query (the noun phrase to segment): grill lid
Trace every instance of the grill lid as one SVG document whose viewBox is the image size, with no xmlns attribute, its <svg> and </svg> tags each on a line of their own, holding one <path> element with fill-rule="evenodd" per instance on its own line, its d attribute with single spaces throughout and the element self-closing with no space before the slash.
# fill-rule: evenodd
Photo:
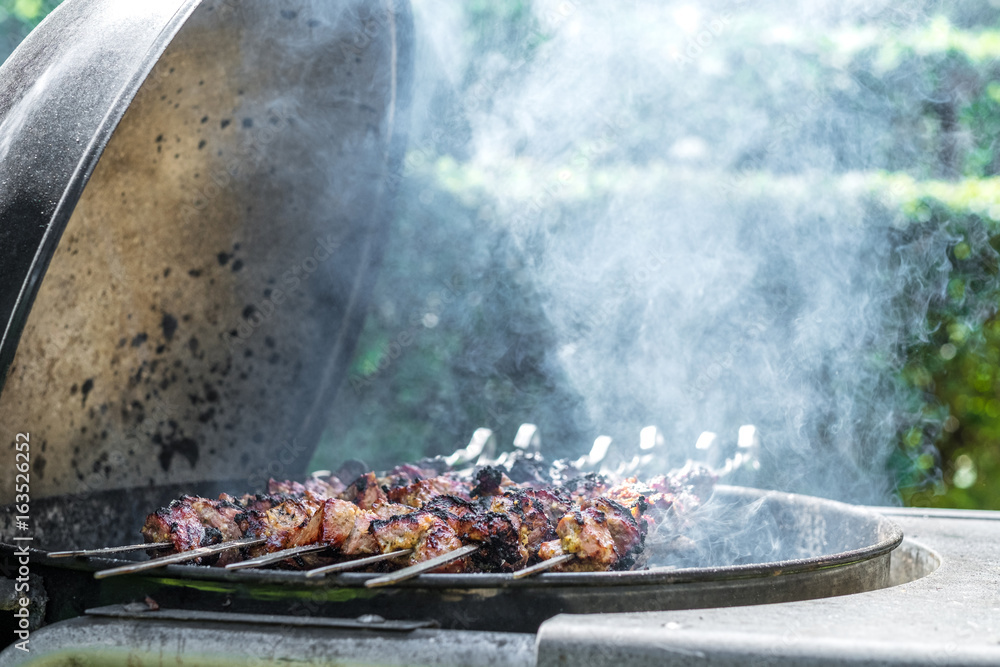
<svg viewBox="0 0 1000 667">
<path fill-rule="evenodd" d="M 306 466 L 355 343 L 385 234 L 389 200 L 404 142 L 399 129 L 405 108 L 411 44 L 406 3 L 291 0 L 277 4 L 259 0 L 163 0 L 138 3 L 115 0 L 68 0 L 43 22 L 0 70 L 0 279 L 0 441 L 12 441 L 16 432 L 34 428 L 32 497 L 146 485 L 239 480 L 238 486 L 257 486 L 270 475 L 299 476 Z M 3 482 L 0 501 L 9 502 L 14 480 Z"/>
</svg>

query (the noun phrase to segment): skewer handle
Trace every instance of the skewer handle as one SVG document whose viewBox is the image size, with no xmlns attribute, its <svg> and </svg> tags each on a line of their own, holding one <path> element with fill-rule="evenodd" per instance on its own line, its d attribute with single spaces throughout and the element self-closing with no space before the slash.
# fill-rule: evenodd
<svg viewBox="0 0 1000 667">
<path fill-rule="evenodd" d="M 153 549 L 157 549 L 170 548 L 174 546 L 172 542 L 155 542 L 153 543 L 137 544 L 86 550 L 76 550 L 51 552 L 47 555 L 53 558 L 76 557 L 86 557 L 108 555 Z"/>
<path fill-rule="evenodd" d="M 307 571 L 305 575 L 308 578 L 320 577 L 328 574 L 356 569 L 387 560 L 408 555 L 412 553 L 412 549 L 404 549 L 333 564 L 312 569 Z"/>
<path fill-rule="evenodd" d="M 525 578 L 544 572 L 557 566 L 571 561 L 577 558 L 576 553 L 570 553 L 557 556 L 540 562 L 532 566 L 524 568 L 513 573 L 512 578 L 517 579 Z"/>
<path fill-rule="evenodd" d="M 99 571 L 94 573 L 94 577 L 98 579 L 125 574 L 130 574 L 158 568 L 166 565 L 184 562 L 231 549 L 247 546 L 252 546 L 265 543 L 265 539 L 245 538 L 206 547 L 201 547 L 196 549 L 146 561 Z"/>
<path fill-rule="evenodd" d="M 467 545 L 436 557 L 392 573 L 374 578 L 365 582 L 365 586 L 369 588 L 392 585 L 409 579 L 480 550 L 480 545 Z"/>
<path fill-rule="evenodd" d="M 326 544 L 310 544 L 282 550 L 263 555 L 249 560 L 231 563 L 226 565 L 226 569 L 241 569 L 257 567 L 277 562 L 300 555 L 323 550 L 330 547 Z"/>
</svg>

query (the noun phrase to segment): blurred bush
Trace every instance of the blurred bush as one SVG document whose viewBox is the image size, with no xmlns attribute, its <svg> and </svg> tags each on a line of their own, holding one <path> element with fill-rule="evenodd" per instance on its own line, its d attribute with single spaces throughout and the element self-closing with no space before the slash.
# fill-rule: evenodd
<svg viewBox="0 0 1000 667">
<path fill-rule="evenodd" d="M 6 59 L 13 50 L 45 16 L 60 4 L 61 0 L 0 0 L 0 60 Z"/>
</svg>

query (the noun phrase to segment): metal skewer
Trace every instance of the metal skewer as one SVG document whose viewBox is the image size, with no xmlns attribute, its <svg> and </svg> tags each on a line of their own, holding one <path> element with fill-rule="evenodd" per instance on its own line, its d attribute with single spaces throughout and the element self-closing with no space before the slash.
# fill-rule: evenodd
<svg viewBox="0 0 1000 667">
<path fill-rule="evenodd" d="M 48 556 L 53 558 L 74 557 L 78 556 L 83 557 L 97 556 L 146 550 L 151 549 L 158 549 L 169 548 L 174 546 L 172 542 L 160 542 L 156 543 L 137 544 L 86 550 L 77 550 L 50 552 Z"/>
<path fill-rule="evenodd" d="M 95 572 L 94 577 L 98 579 L 125 574 L 129 574 L 157 568 L 170 564 L 183 562 L 235 548 L 263 544 L 266 540 L 262 538 L 244 538 L 206 547 L 201 547 L 196 549 L 146 561 Z"/>
<path fill-rule="evenodd" d="M 308 578 L 320 577 L 328 574 L 355 569 L 387 560 L 408 555 L 412 553 L 412 549 L 405 549 L 376 555 L 333 564 L 308 570 L 304 575 Z"/>
<path fill-rule="evenodd" d="M 473 553 L 480 549 L 480 545 L 467 545 L 428 560 L 392 573 L 374 578 L 364 582 L 367 588 L 391 585 L 401 582 Z"/>
<path fill-rule="evenodd" d="M 248 560 L 231 563 L 225 566 L 226 569 L 240 569 L 258 567 L 288 559 L 303 554 L 320 551 L 330 547 L 326 544 L 310 544 L 282 550 L 270 553 Z"/>
<path fill-rule="evenodd" d="M 512 576 L 515 579 L 525 578 L 546 571 L 564 563 L 571 561 L 577 558 L 576 553 L 568 553 L 545 560 L 533 565 L 514 572 Z"/>
</svg>

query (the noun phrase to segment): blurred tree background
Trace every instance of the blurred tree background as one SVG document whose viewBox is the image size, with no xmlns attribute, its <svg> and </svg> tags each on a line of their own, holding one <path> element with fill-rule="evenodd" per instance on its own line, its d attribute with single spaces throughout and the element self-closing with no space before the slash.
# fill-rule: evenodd
<svg viewBox="0 0 1000 667">
<path fill-rule="evenodd" d="M 0 57 L 5 59 L 33 28 L 50 12 L 59 4 L 61 0 L 1 0 L 0 5 Z"/>
<path fill-rule="evenodd" d="M 801 112 L 801 100 L 817 95 L 846 119 L 842 127 L 821 129 L 850 135 L 854 118 L 878 118 L 880 134 L 828 167 L 828 175 L 861 209 L 894 218 L 894 244 L 905 249 L 944 234 L 949 240 L 948 258 L 930 273 L 905 276 L 914 289 L 901 293 L 900 309 L 909 298 L 926 301 L 926 323 L 901 345 L 901 360 L 885 360 L 885 375 L 910 395 L 889 470 L 906 505 L 1000 509 L 1000 107 L 1000 10 L 989 1 L 904 3 L 889 9 L 829 18 L 829 26 L 810 33 L 766 29 L 775 18 L 738 3 L 725 41 L 714 45 L 716 59 L 748 62 L 741 96 L 771 120 L 771 132 L 724 176 L 749 208 L 811 196 L 790 186 L 782 150 L 818 131 Z M 385 259 L 377 293 L 349 379 L 313 468 L 335 468 L 373 441 L 379 444 L 375 468 L 426 454 L 448 453 L 465 444 L 475 427 L 488 426 L 509 443 L 520 422 L 538 422 L 554 453 L 578 451 L 596 434 L 581 413 L 578 397 L 564 389 L 538 296 L 524 270 L 529 259 L 490 221 L 497 212 L 483 186 L 484 174 L 466 162 L 468 126 L 459 98 L 484 77 L 517 80 L 517 67 L 493 76 L 487 57 L 459 72 L 454 88 L 431 91 L 430 109 L 441 117 L 412 136 L 395 231 Z M 471 53 L 501 53 L 507 61 L 528 62 L 550 38 L 551 28 L 525 0 L 471 0 L 455 4 L 455 17 Z M 565 195 L 564 206 L 616 190 L 620 174 L 645 167 L 643 159 L 610 150 L 593 162 L 584 188 Z M 58 2 L 51 0 L 4 0 L 0 6 L 0 55 L 5 56 Z M 810 65 L 811 81 L 782 77 L 782 64 L 792 58 Z M 641 176 L 669 188 L 685 187 L 675 173 L 659 175 L 650 167 Z M 660 122 L 655 103 L 638 125 Z M 798 106 L 782 107 L 785 99 L 799 99 Z M 726 112 L 724 103 L 705 114 Z"/>
</svg>

